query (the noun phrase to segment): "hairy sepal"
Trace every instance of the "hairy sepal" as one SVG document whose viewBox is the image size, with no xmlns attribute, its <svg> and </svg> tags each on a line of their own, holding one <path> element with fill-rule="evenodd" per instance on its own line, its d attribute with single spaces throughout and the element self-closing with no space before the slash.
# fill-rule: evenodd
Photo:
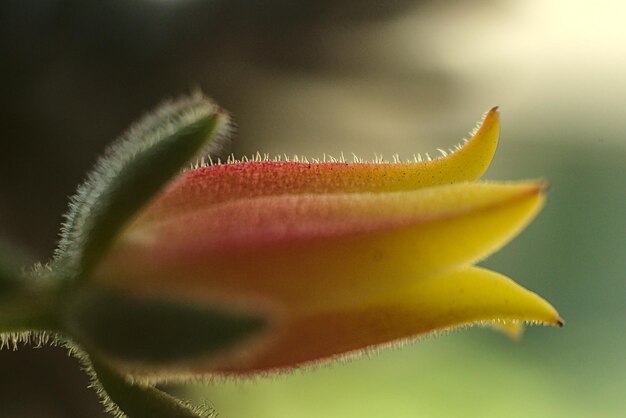
<svg viewBox="0 0 626 418">
<path fill-rule="evenodd" d="M 170 180 L 179 173 L 181 169 L 204 155 L 219 155 L 229 128 L 229 116 L 206 97 L 197 94 L 190 97 L 166 103 L 143 118 L 106 151 L 70 202 L 70 209 L 61 232 L 61 238 L 54 265 L 62 270 L 64 275 L 75 279 L 85 277 L 97 262 L 126 223 L 142 207 Z"/>
<path fill-rule="evenodd" d="M 228 356 L 231 352 L 245 349 L 263 336 L 267 330 L 269 321 L 266 315 L 243 308 L 207 303 L 197 304 L 187 300 L 173 300 L 163 296 L 135 295 L 122 293 L 99 287 L 93 287 L 75 292 L 68 302 L 64 316 L 64 326 L 71 338 L 86 349 L 129 373 L 151 375 L 158 381 L 160 372 L 170 373 L 200 359 L 204 362 L 214 357 Z"/>
</svg>

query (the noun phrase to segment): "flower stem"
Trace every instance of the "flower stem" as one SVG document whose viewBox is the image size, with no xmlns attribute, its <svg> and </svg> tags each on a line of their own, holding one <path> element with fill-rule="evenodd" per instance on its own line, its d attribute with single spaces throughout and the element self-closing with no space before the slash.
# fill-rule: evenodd
<svg viewBox="0 0 626 418">
<path fill-rule="evenodd" d="M 0 294 L 0 333 L 8 333 L 28 331 L 55 331 L 59 329 L 58 322 L 58 296 L 54 293 L 47 289 L 29 289 L 15 288 Z"/>
</svg>

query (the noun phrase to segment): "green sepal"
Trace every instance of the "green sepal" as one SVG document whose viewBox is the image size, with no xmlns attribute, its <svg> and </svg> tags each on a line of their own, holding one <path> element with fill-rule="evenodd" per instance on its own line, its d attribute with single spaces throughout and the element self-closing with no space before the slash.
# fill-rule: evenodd
<svg viewBox="0 0 626 418">
<path fill-rule="evenodd" d="M 122 294 L 109 290 L 92 288 L 77 292 L 67 305 L 65 316 L 66 328 L 73 340 L 94 351 L 127 365 L 138 365 L 147 372 L 153 372 L 158 375 L 160 368 L 168 369 L 198 359 L 205 360 L 218 353 L 222 354 L 235 347 L 239 348 L 253 337 L 258 336 L 265 328 L 265 319 L 249 312 L 240 312 L 222 307 L 200 305 L 156 297 L 142 297 Z"/>
<path fill-rule="evenodd" d="M 77 278 L 86 276 L 108 248 L 121 229 L 162 187 L 185 167 L 204 154 L 214 155 L 218 153 L 229 126 L 229 116 L 201 94 L 188 98 L 166 104 L 144 118 L 108 149 L 72 199 L 66 223 L 62 229 L 60 245 L 57 254 L 55 266 L 64 269 L 64 275 Z"/>
<path fill-rule="evenodd" d="M 108 411 L 113 413 L 117 416 L 125 416 L 131 418 L 209 418 L 214 416 L 211 411 L 206 411 L 183 402 L 166 393 L 159 390 L 155 387 L 131 382 L 120 373 L 102 361 L 93 356 L 89 356 L 90 368 L 93 373 L 94 383 Z"/>
</svg>

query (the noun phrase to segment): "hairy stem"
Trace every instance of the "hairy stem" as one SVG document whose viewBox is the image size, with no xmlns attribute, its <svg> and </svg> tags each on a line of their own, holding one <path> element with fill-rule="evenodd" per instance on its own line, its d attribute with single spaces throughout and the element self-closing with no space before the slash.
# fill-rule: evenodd
<svg viewBox="0 0 626 418">
<path fill-rule="evenodd" d="M 11 332 L 34 331 L 53 331 L 58 330 L 58 300 L 55 294 L 47 292 L 17 289 L 15 292 L 5 292 L 0 299 L 0 333 Z"/>
</svg>

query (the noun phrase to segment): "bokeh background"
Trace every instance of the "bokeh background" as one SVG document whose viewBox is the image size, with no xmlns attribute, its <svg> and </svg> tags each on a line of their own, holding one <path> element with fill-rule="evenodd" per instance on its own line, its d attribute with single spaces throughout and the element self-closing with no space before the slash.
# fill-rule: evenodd
<svg viewBox="0 0 626 418">
<path fill-rule="evenodd" d="M 208 402 L 225 418 L 454 417 L 623 417 L 626 410 L 626 60 L 626 3 L 618 1 L 573 2 L 565 0 L 386 1 L 222 0 L 2 0 L 0 12 L 0 237 L 41 261 L 50 256 L 68 197 L 102 149 L 137 117 L 163 99 L 201 88 L 233 113 L 239 127 L 232 151 L 239 156 L 260 152 L 314 155 L 347 153 L 370 158 L 376 153 L 406 157 L 456 145 L 488 108 L 499 104 L 502 112 L 502 142 L 487 179 L 547 178 L 552 184 L 547 207 L 524 234 L 483 264 L 506 274 L 550 300 L 566 320 L 564 329 L 530 328 L 517 344 L 501 335 L 480 329 L 452 333 L 342 364 L 335 364 L 281 376 L 242 382 L 214 382 L 167 388 L 198 403 Z M 76 362 L 59 349 L 24 349 L 0 352 L 0 417 L 101 417 L 100 408 Z"/>
</svg>

